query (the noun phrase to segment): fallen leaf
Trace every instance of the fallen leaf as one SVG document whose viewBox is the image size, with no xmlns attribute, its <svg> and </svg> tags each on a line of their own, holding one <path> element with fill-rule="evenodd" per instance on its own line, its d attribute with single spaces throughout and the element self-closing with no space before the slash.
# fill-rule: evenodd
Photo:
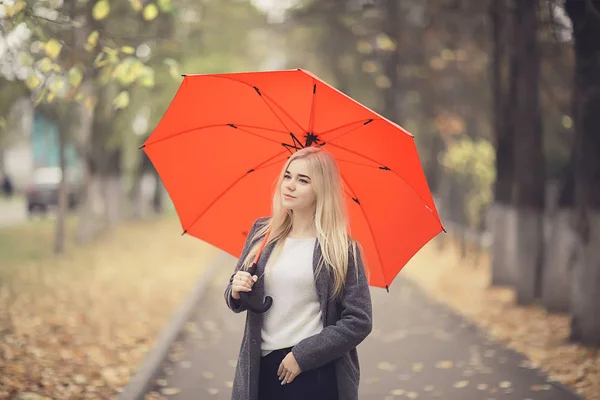
<svg viewBox="0 0 600 400">
<path fill-rule="evenodd" d="M 419 397 L 418 393 L 414 392 L 407 392 L 406 394 L 406 398 L 407 397 L 411 399 L 415 399 Z"/>
<path fill-rule="evenodd" d="M 543 384 L 545 385 L 532 385 L 530 388 L 530 390 L 535 391 L 542 391 L 551 390 L 552 386 L 547 384 Z"/>
<path fill-rule="evenodd" d="M 379 362 L 377 366 L 378 369 L 386 371 L 392 371 L 396 369 L 396 366 L 388 362 Z"/>
<path fill-rule="evenodd" d="M 512 386 L 512 383 L 508 381 L 503 381 L 499 383 L 499 387 L 504 389 L 509 388 Z"/>
<path fill-rule="evenodd" d="M 449 369 L 453 367 L 453 361 L 446 360 L 444 361 L 438 361 L 435 366 L 440 369 Z"/>
<path fill-rule="evenodd" d="M 469 382 L 468 380 L 462 380 L 464 381 L 459 381 L 455 383 L 454 383 L 453 387 L 456 388 L 466 388 L 464 387 L 468 386 Z"/>
<path fill-rule="evenodd" d="M 413 372 L 418 372 L 422 371 L 423 367 L 423 363 L 413 363 L 412 368 Z"/>
<path fill-rule="evenodd" d="M 179 388 L 172 387 L 170 388 L 162 388 L 160 392 L 164 395 L 170 396 L 168 395 L 173 395 L 177 394 L 181 392 L 181 389 Z"/>
<path fill-rule="evenodd" d="M 404 394 L 405 392 L 405 390 L 401 389 L 395 389 L 391 391 L 391 394 L 395 396 L 400 396 Z"/>
</svg>

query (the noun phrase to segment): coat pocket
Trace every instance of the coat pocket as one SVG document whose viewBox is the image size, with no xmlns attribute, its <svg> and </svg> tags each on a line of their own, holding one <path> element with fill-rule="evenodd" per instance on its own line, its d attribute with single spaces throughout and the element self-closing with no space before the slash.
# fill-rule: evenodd
<svg viewBox="0 0 600 400">
<path fill-rule="evenodd" d="M 359 373 L 356 367 L 352 362 L 349 354 L 347 353 L 341 357 L 340 363 L 344 372 L 348 377 L 349 381 L 351 381 L 353 385 L 358 386 L 359 378 Z"/>
</svg>

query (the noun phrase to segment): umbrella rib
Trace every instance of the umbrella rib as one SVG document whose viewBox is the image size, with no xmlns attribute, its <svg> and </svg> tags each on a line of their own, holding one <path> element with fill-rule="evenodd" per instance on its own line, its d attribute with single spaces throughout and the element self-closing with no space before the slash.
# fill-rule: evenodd
<svg viewBox="0 0 600 400">
<path fill-rule="evenodd" d="M 314 125 L 315 114 L 316 104 L 316 90 L 317 86 L 314 78 L 312 79 L 313 85 L 313 94 L 311 104 L 311 109 L 309 119 L 309 125 L 308 132 L 313 133 Z"/>
<path fill-rule="evenodd" d="M 187 233 L 206 212 L 221 198 L 228 192 L 238 183 L 252 172 L 259 168 L 273 159 L 286 152 L 285 150 L 278 153 L 268 158 L 247 171 L 247 172 L 238 178 L 232 183 L 222 192 L 217 196 L 213 200 L 187 228 L 184 228 L 183 234 Z"/>
<path fill-rule="evenodd" d="M 321 140 L 327 135 L 337 130 L 348 127 L 352 125 L 362 123 L 362 125 L 360 125 L 347 132 L 339 136 L 341 136 L 352 131 L 370 123 L 374 121 L 374 119 L 368 119 L 366 120 L 363 119 L 359 120 L 347 123 L 320 133 L 319 137 Z"/>
<path fill-rule="evenodd" d="M 269 99 L 274 104 L 293 122 L 302 130 L 305 131 L 300 124 L 292 117 L 276 102 L 269 96 L 265 93 L 261 92 L 259 88 L 249 83 L 232 78 L 234 77 L 226 76 L 214 75 L 214 77 L 219 78 L 231 80 L 238 83 L 246 85 L 254 89 L 259 95 L 273 114 L 280 122 L 283 126 L 288 132 L 286 133 L 292 132 L 286 125 L 273 109 L 270 104 L 269 105 L 265 99 Z"/>
<path fill-rule="evenodd" d="M 306 131 L 292 116 L 271 97 L 265 93 L 260 93 L 261 97 L 263 97 L 269 100 L 270 101 L 285 115 L 301 130 L 304 132 Z M 279 118 L 275 112 L 269 104 L 264 100 L 265 102 L 271 109 L 274 115 L 279 119 Z M 291 129 L 290 132 L 292 132 Z"/>
<path fill-rule="evenodd" d="M 226 124 L 215 124 L 201 127 L 192 128 L 154 141 L 150 143 L 145 143 L 139 148 L 147 148 L 148 146 L 156 144 L 176 137 L 181 135 L 199 130 L 210 129 L 210 128 L 230 126 L 230 127 L 239 129 L 239 127 L 248 127 L 258 129 L 262 129 L 282 133 L 287 134 L 287 132 L 278 131 L 267 128 L 251 126 L 244 125 Z M 245 132 L 266 140 L 272 141 L 276 143 L 281 144 L 281 142 L 273 140 L 252 132 L 242 129 L 239 130 Z"/>
<path fill-rule="evenodd" d="M 382 170 L 390 171 L 396 176 L 403 181 L 406 185 L 412 189 L 415 194 L 419 197 L 427 209 L 440 225 L 442 230 L 446 231 L 440 219 L 427 204 L 427 203 L 414 187 L 407 182 L 403 177 L 383 164 L 373 159 L 355 151 L 346 148 L 330 142 L 327 142 L 327 146 L 331 146 L 348 152 L 355 155 L 379 165 L 379 167 L 369 166 L 369 165 L 352 162 L 353 164 L 367 166 L 373 168 L 378 168 Z M 347 161 L 345 160 L 338 160 L 341 161 Z"/>
<path fill-rule="evenodd" d="M 370 222 L 359 200 L 354 191 L 350 185 L 348 181 L 342 173 L 340 175 L 343 181 L 353 195 L 352 200 L 356 202 L 358 205 L 364 218 L 375 247 L 378 259 L 380 263 L 380 266 L 383 277 L 386 284 L 386 289 L 388 289 L 388 283 L 384 268 L 383 267 L 383 263 L 377 242 Z"/>
</svg>

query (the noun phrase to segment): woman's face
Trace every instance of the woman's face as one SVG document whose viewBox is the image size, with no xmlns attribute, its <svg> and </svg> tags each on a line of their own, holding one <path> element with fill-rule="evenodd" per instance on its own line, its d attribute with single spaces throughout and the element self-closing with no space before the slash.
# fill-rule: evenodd
<svg viewBox="0 0 600 400">
<path fill-rule="evenodd" d="M 297 159 L 292 161 L 285 172 L 281 187 L 282 204 L 284 208 L 297 211 L 314 209 L 316 205 L 316 196 L 308 170 L 308 162 L 304 159 Z"/>
</svg>

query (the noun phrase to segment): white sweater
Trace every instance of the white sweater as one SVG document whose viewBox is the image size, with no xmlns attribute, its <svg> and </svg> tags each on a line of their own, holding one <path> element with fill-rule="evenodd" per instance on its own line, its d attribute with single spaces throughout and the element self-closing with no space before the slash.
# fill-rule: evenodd
<svg viewBox="0 0 600 400">
<path fill-rule="evenodd" d="M 313 273 L 313 256 L 316 238 L 287 238 L 278 257 L 273 262 L 269 262 L 265 276 L 265 294 L 273 298 L 273 303 L 270 309 L 263 315 L 262 334 L 262 350 L 263 356 L 274 350 L 291 347 L 306 338 L 319 333 L 323 328 L 319 299 L 316 290 Z"/>
</svg>

